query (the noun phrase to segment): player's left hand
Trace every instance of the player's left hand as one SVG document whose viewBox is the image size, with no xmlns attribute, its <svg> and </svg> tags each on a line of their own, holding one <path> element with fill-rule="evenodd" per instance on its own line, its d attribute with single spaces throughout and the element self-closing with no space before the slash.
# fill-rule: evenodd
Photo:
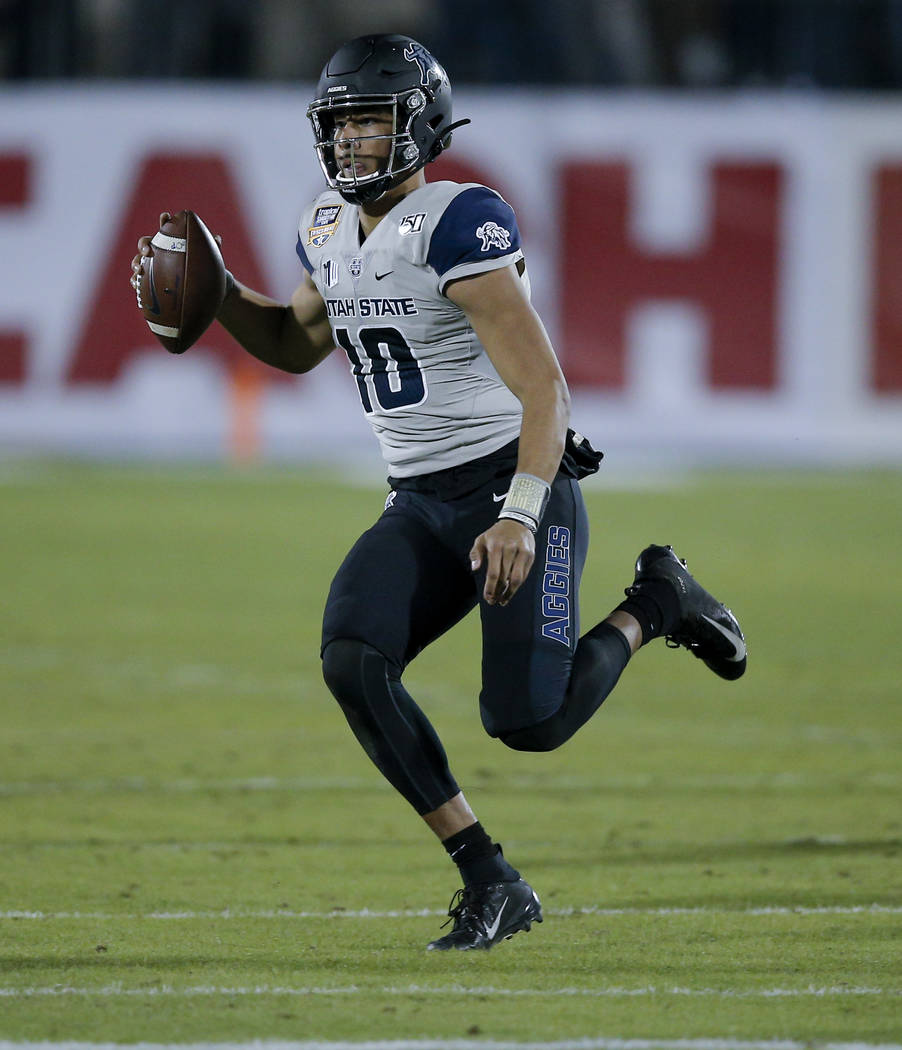
<svg viewBox="0 0 902 1050">
<path fill-rule="evenodd" d="M 533 534 L 527 527 L 512 519 L 502 518 L 477 537 L 470 552 L 471 569 L 475 572 L 485 563 L 486 573 L 483 595 L 488 604 L 506 606 L 527 577 L 535 557 L 535 543 Z"/>
</svg>

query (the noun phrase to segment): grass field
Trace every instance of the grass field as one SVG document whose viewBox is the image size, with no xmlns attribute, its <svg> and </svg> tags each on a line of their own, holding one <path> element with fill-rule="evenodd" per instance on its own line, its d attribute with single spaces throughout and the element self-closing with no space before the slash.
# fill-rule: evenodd
<svg viewBox="0 0 902 1050">
<path fill-rule="evenodd" d="M 902 569 L 902 475 L 889 473 L 751 474 L 688 477 L 675 487 L 624 491 L 602 484 L 587 491 L 594 539 L 581 600 L 587 625 L 616 605 L 637 551 L 649 541 L 672 542 L 704 582 L 733 605 L 749 637 L 750 671 L 740 683 L 723 683 L 687 654 L 652 645 L 638 657 L 597 717 L 570 744 L 550 755 L 513 754 L 483 735 L 477 718 L 478 635 L 471 618 L 412 664 L 406 680 L 441 732 L 458 778 L 485 824 L 544 898 L 546 922 L 487 953 L 427 954 L 457 880 L 440 846 L 369 766 L 320 681 L 318 625 L 328 582 L 347 546 L 381 509 L 381 490 L 341 487 L 304 473 L 45 467 L 5 468 L 0 486 L 3 581 L 0 626 L 0 1039 L 61 1041 L 412 1040 L 531 1041 L 613 1039 L 902 1043 L 902 658 L 898 635 Z"/>
</svg>

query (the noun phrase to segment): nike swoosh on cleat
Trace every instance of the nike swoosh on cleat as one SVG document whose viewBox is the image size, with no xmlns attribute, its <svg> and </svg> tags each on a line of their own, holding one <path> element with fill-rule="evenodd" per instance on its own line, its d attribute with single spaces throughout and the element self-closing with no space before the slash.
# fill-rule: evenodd
<svg viewBox="0 0 902 1050">
<path fill-rule="evenodd" d="M 501 918 L 509 898 L 506 898 L 492 924 L 486 927 L 486 934 L 489 940 L 492 940 L 496 935 L 500 926 Z"/>
<path fill-rule="evenodd" d="M 742 638 L 707 615 L 702 614 L 702 618 L 710 624 L 728 640 L 734 648 L 735 654 L 725 658 L 732 662 L 738 662 L 745 658 L 747 652 L 745 643 Z"/>
</svg>

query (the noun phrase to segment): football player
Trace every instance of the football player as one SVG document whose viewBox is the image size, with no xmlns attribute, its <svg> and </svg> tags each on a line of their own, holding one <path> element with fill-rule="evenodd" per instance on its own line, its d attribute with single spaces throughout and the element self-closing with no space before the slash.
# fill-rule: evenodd
<svg viewBox="0 0 902 1050">
<path fill-rule="evenodd" d="M 720 677 L 736 680 L 747 667 L 744 636 L 734 615 L 699 585 L 669 546 L 650 545 L 639 555 L 625 601 L 581 636 L 577 595 L 588 544 L 588 520 L 577 481 L 597 469 L 601 456 L 569 427 L 568 388 L 545 330 L 530 302 L 528 277 L 515 214 L 499 193 L 480 185 L 425 181 L 424 168 L 449 145 L 454 127 L 449 78 L 423 45 L 402 35 L 360 37 L 341 47 L 325 66 L 308 113 L 327 190 L 311 204 L 300 221 L 296 248 L 305 276 L 287 306 L 271 300 L 230 277 L 218 320 L 252 355 L 277 368 L 304 374 L 337 348 L 346 355 L 357 395 L 388 463 L 390 491 L 381 518 L 356 542 L 334 578 L 325 609 L 321 648 L 324 677 L 358 740 L 377 767 L 436 834 L 459 869 L 463 884 L 450 905 L 451 931 L 428 944 L 429 949 L 485 949 L 543 919 L 539 898 L 478 821 L 452 773 L 442 742 L 402 681 L 405 668 L 423 648 L 478 606 L 482 630 L 481 719 L 487 732 L 514 750 L 545 751 L 559 747 L 596 712 L 639 647 L 661 636 L 687 648 Z M 132 266 L 137 273 L 150 250 L 144 237 Z"/>
</svg>

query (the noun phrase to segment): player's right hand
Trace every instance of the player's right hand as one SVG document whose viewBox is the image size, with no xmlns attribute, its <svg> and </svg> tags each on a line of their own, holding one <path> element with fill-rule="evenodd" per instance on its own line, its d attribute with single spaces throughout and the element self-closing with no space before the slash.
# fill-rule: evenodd
<svg viewBox="0 0 902 1050">
<path fill-rule="evenodd" d="M 153 235 L 144 235 L 139 238 L 137 243 L 138 253 L 133 257 L 131 265 L 132 272 L 130 283 L 133 289 L 137 290 L 138 281 L 143 270 L 143 261 L 154 253 L 151 244 Z M 167 211 L 160 214 L 159 224 L 160 228 L 173 217 Z"/>
<path fill-rule="evenodd" d="M 153 255 L 152 240 L 153 235 L 142 235 L 137 241 L 138 253 L 133 257 L 131 265 L 132 272 L 130 283 L 133 289 L 137 290 L 138 281 L 143 270 L 143 260 Z M 172 215 L 168 212 L 162 212 L 159 218 L 159 225 L 160 229 L 168 222 L 172 220 Z M 215 233 L 214 238 L 221 251 L 222 247 L 222 237 Z"/>
</svg>

